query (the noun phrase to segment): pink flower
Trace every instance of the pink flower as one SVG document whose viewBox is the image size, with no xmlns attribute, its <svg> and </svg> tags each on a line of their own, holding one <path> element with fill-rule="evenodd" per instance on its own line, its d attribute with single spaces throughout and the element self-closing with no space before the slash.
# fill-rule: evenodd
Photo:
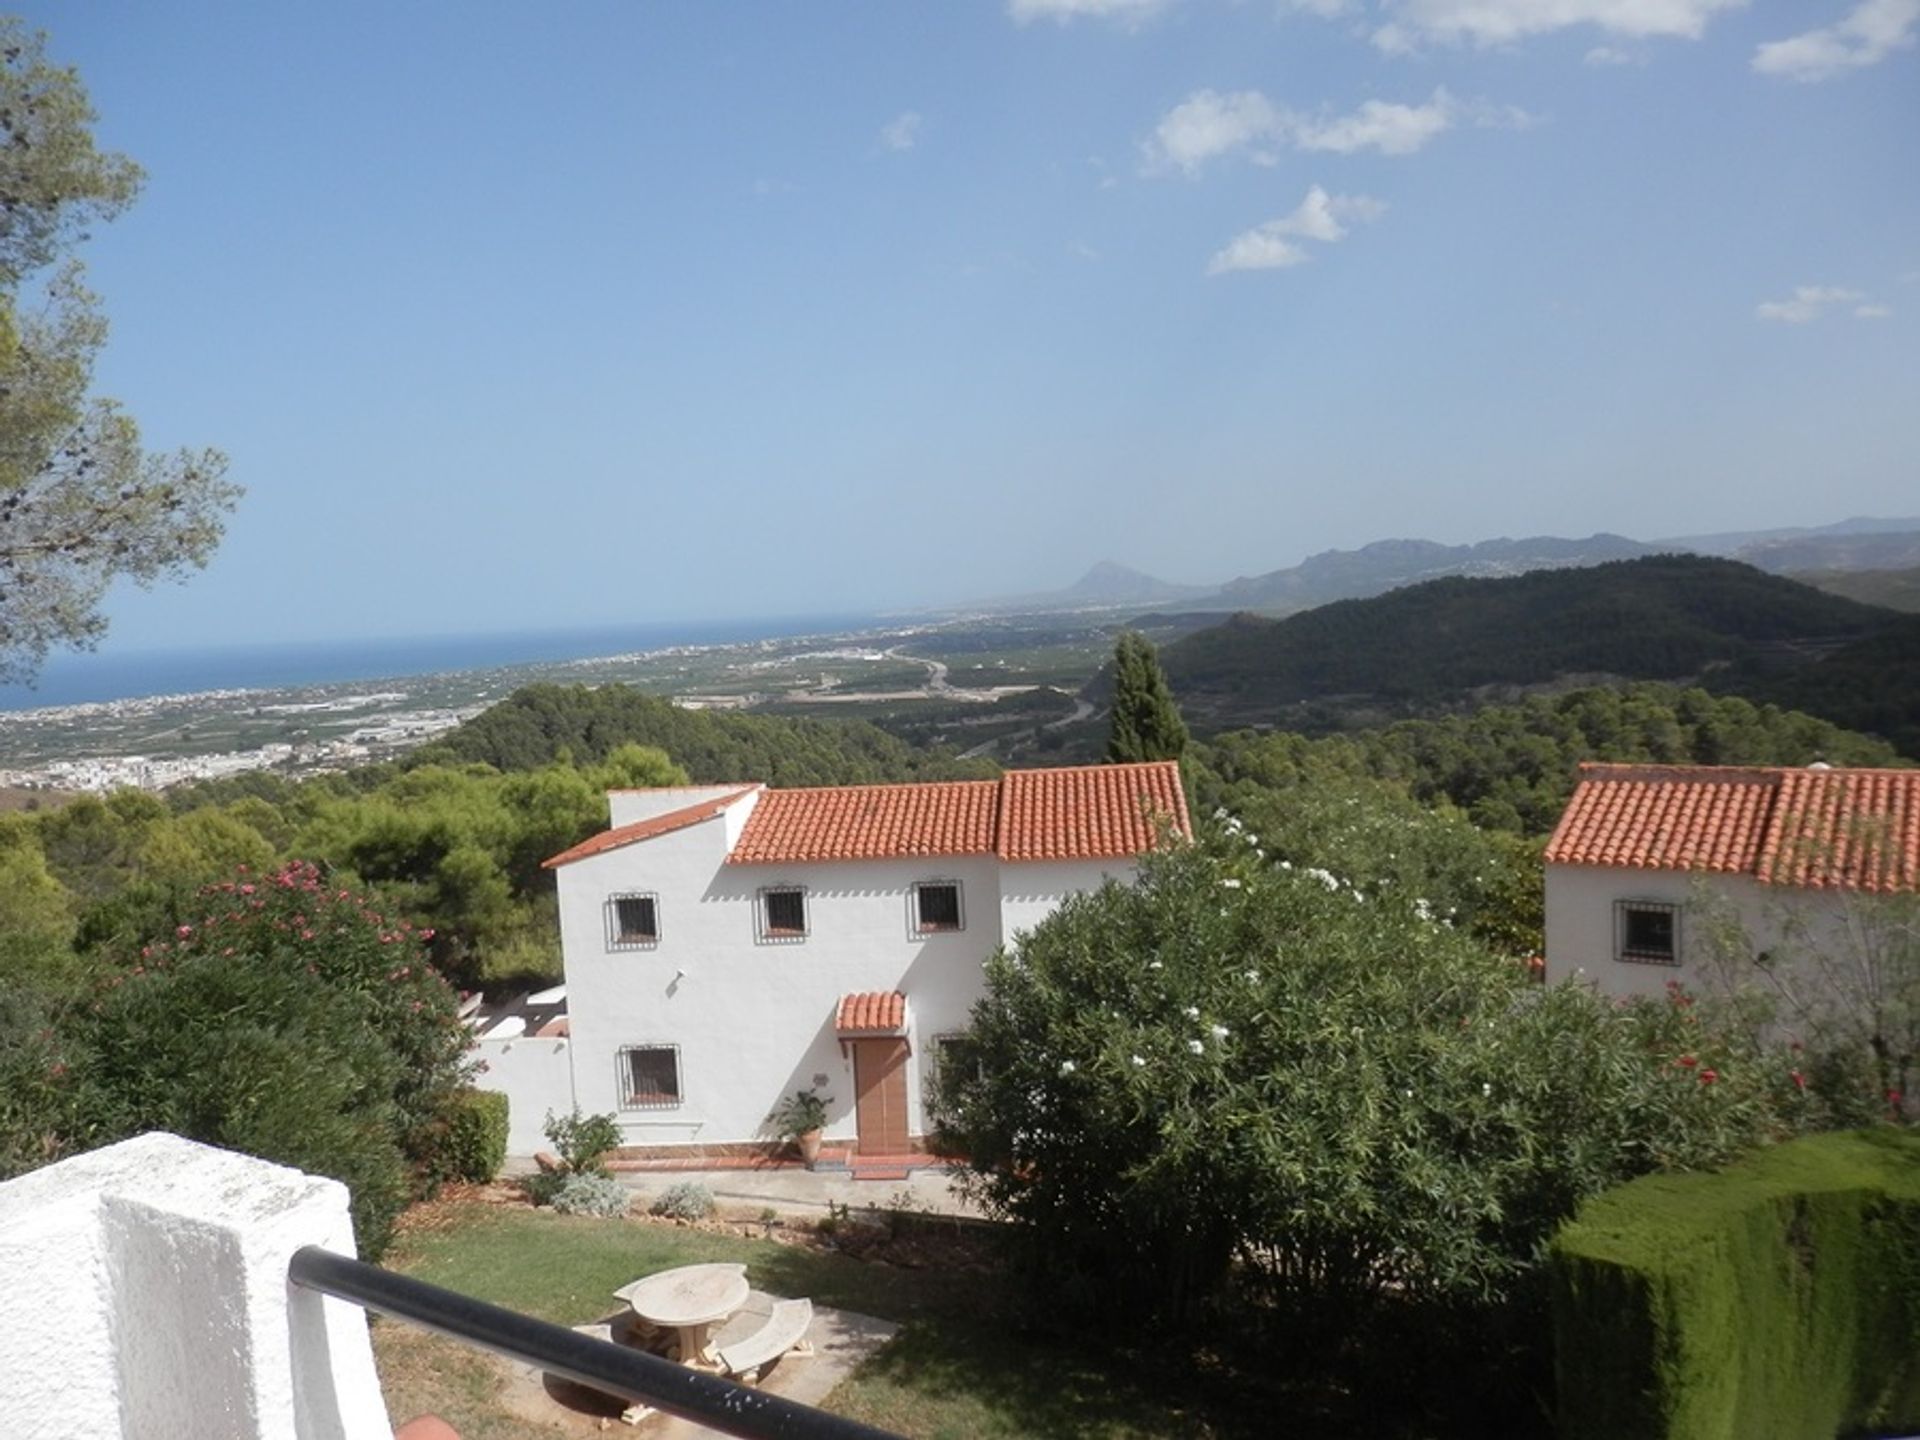
<svg viewBox="0 0 1920 1440">
<path fill-rule="evenodd" d="M 1806 1082 L 1804 1074 L 1800 1071 L 1796 1069 L 1790 1072 L 1790 1078 L 1797 1089 L 1804 1090 Z"/>
<path fill-rule="evenodd" d="M 1706 1068 L 1699 1071 L 1699 1078 L 1702 1084 L 1712 1084 L 1719 1078 L 1717 1073 L 1714 1069 Z"/>
<path fill-rule="evenodd" d="M 1679 1056 L 1674 1063 L 1679 1066 L 1685 1068 L 1694 1068 L 1698 1063 L 1697 1058 L 1690 1054 Z"/>
<path fill-rule="evenodd" d="M 176 933 L 178 938 L 184 939 L 190 937 L 193 932 L 193 926 L 186 924 L 182 924 L 177 929 Z"/>
<path fill-rule="evenodd" d="M 1897 1108 L 1901 1104 L 1902 1098 L 1902 1092 L 1897 1089 L 1890 1089 L 1886 1091 L 1886 1098 L 1889 1105 Z"/>
</svg>

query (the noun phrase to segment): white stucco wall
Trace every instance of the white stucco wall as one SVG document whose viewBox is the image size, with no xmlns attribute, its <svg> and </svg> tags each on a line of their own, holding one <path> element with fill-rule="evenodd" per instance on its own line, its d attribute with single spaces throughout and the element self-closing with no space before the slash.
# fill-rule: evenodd
<svg viewBox="0 0 1920 1440">
<path fill-rule="evenodd" d="M 983 962 L 1008 933 L 1006 915 L 1022 928 L 1032 925 L 1073 889 L 1095 887 L 1106 872 L 1130 879 L 1132 863 L 1002 865 L 990 856 L 782 865 L 725 865 L 742 820 L 731 811 L 722 817 L 575 862 L 559 870 L 560 917 L 567 972 L 575 1095 L 583 1111 L 616 1113 L 627 1144 L 720 1144 L 762 1139 L 765 1116 L 782 1097 L 811 1086 L 830 1096 L 828 1139 L 856 1138 L 852 1060 L 833 1031 L 836 1002 L 849 992 L 899 990 L 907 996 L 911 1057 L 907 1075 L 909 1130 L 926 1132 L 926 1091 L 935 1060 L 933 1038 L 963 1030 L 983 984 Z M 673 1109 L 623 1109 L 619 1054 L 623 1045 L 678 1044 L 683 1102 Z M 608 949 L 605 907 L 608 895 L 654 893 L 661 939 L 649 949 Z M 809 934 L 801 940 L 762 940 L 759 935 L 759 895 L 764 886 L 805 886 Z M 921 934 L 914 925 L 913 886 L 926 881 L 958 881 L 965 925 L 958 931 Z"/>
<path fill-rule="evenodd" d="M 509 1040 L 481 1039 L 474 1044 L 474 1054 L 485 1066 L 474 1078 L 475 1087 L 507 1094 L 509 1102 L 508 1154 L 523 1157 L 551 1147 L 544 1134 L 547 1112 L 564 1117 L 576 1107 L 569 1039 L 523 1035 Z"/>
<path fill-rule="evenodd" d="M 1052 912 L 1067 895 L 1098 889 L 1109 878 L 1130 885 L 1137 875 L 1137 863 L 1127 858 L 1090 861 L 1029 861 L 998 865 L 1003 932 L 1010 944 L 1016 942 L 1019 934 L 1032 928 Z"/>
<path fill-rule="evenodd" d="M 1849 942 L 1844 934 L 1849 898 L 1837 893 L 1766 885 L 1746 876 L 1552 864 L 1545 868 L 1545 958 L 1548 983 L 1575 977 L 1595 984 L 1605 993 L 1618 996 L 1663 994 L 1669 980 L 1699 990 L 1710 950 L 1709 931 L 1714 925 L 1738 924 L 1754 951 L 1773 950 L 1805 959 L 1812 950 L 1841 955 Z M 1615 956 L 1615 903 L 1647 901 L 1680 905 L 1679 966 L 1622 961 Z"/>
<path fill-rule="evenodd" d="M 365 1314 L 356 1306 L 291 1286 L 286 1268 L 293 1251 L 311 1243 L 347 1256 L 354 1253 L 345 1186 L 266 1162 L 156 1132 L 95 1151 L 0 1184 L 0 1433 L 12 1440 L 92 1440 L 109 1435 L 131 1440 L 391 1440 L 392 1431 L 373 1365 Z"/>
</svg>

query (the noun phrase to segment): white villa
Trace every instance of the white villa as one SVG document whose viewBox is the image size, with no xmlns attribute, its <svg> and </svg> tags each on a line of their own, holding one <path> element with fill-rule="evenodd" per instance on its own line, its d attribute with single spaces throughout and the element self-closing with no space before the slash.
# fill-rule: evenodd
<svg viewBox="0 0 1920 1440">
<path fill-rule="evenodd" d="M 713 1155 L 756 1151 L 765 1144 L 767 1115 L 783 1098 L 808 1088 L 829 1099 L 826 1137 L 864 1157 L 912 1154 L 927 1131 L 929 1087 L 946 1044 L 962 1032 L 983 989 L 985 957 L 1045 917 L 1067 896 L 1134 877 L 1138 858 L 1170 834 L 1192 834 L 1178 768 L 1174 762 L 1014 771 L 997 780 L 783 790 L 741 784 L 610 792 L 611 828 L 545 862 L 557 875 L 568 1012 L 564 1024 L 480 1044 L 490 1068 L 479 1083 L 507 1091 L 513 1107 L 511 1148 L 527 1154 L 549 1109 L 615 1113 L 628 1146 Z"/>
<path fill-rule="evenodd" d="M 1862 900 L 1920 888 L 1920 770 L 1727 767 L 1584 764 L 1575 791 L 1545 850 L 1545 968 L 1548 982 L 1578 976 L 1614 996 L 1659 994 L 1670 979 L 1695 986 L 1706 963 L 1706 927 L 1720 919 L 1737 922 L 1755 953 L 1817 951 L 1840 959 L 1859 944 Z"/>
</svg>

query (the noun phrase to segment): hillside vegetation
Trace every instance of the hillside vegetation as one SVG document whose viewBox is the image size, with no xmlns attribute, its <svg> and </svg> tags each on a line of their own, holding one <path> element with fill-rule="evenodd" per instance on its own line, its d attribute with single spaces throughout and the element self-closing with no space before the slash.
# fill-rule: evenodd
<svg viewBox="0 0 1920 1440">
<path fill-rule="evenodd" d="M 1425 806 L 1457 806 L 1479 827 L 1538 838 L 1550 830 L 1571 793 L 1579 762 L 1596 760 L 1671 764 L 1888 766 L 1902 764 L 1890 745 L 1809 715 L 1689 688 L 1641 682 L 1621 689 L 1598 687 L 1482 708 L 1470 714 L 1402 721 L 1381 729 L 1313 739 L 1299 734 L 1240 731 L 1223 734 L 1197 748 L 1198 760 L 1221 785 L 1284 793 L 1342 778 L 1389 782 Z"/>
<path fill-rule="evenodd" d="M 1812 667 L 1822 655 L 1882 633 L 1900 617 L 1733 562 L 1694 556 L 1657 556 L 1582 569 L 1538 571 L 1508 579 L 1442 579 L 1365 600 L 1342 601 L 1278 621 L 1243 615 L 1167 646 L 1162 660 L 1188 718 L 1203 732 L 1258 723 L 1309 731 L 1341 729 L 1470 705 L 1495 687 L 1530 688 L 1586 678 L 1692 680 L 1731 666 L 1746 680 Z M 1808 699 L 1816 714 L 1832 714 L 1829 696 Z"/>
<path fill-rule="evenodd" d="M 483 763 L 504 771 L 535 769 L 567 756 L 578 764 L 598 764 L 619 746 L 634 744 L 665 750 L 696 784 L 760 780 L 777 787 L 860 784 L 991 777 L 999 772 L 990 762 L 959 760 L 948 750 L 919 748 L 867 722 L 686 709 L 620 684 L 595 688 L 544 684 L 525 687 L 410 757 L 412 766 Z"/>
</svg>

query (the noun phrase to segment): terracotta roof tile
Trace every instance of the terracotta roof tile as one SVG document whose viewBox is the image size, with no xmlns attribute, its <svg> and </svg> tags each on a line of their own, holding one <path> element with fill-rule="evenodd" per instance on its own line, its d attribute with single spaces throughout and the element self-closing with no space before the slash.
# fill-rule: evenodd
<svg viewBox="0 0 1920 1440">
<path fill-rule="evenodd" d="M 758 802 L 729 858 L 729 863 L 784 863 L 948 855 L 995 855 L 1006 861 L 1129 857 L 1152 849 L 1162 820 L 1177 834 L 1191 837 L 1191 826 L 1176 762 L 1167 762 L 1007 772 L 1001 780 L 767 791 Z"/>
<path fill-rule="evenodd" d="M 729 864 L 791 862 L 991 853 L 1000 782 L 978 781 L 801 789 L 768 791 L 757 804 L 729 858 Z"/>
<path fill-rule="evenodd" d="M 842 1037 L 857 1035 L 898 1034 L 905 1029 L 905 996 L 897 991 L 850 993 L 842 996 L 838 1003 L 835 1022 L 836 1034 Z"/>
<path fill-rule="evenodd" d="M 1912 890 L 1920 886 L 1920 770 L 1682 767 L 1587 764 L 1546 850 L 1547 862 L 1750 875 L 1767 883 L 1877 891 Z"/>
<path fill-rule="evenodd" d="M 1002 860 L 1056 860 L 1129 856 L 1152 850 L 1158 839 L 1158 826 L 1164 823 L 1180 836 L 1191 837 L 1191 828 L 1177 763 L 1161 762 L 1016 771 L 1004 775 L 1001 817 L 995 852 Z"/>
<path fill-rule="evenodd" d="M 761 787 L 754 785 L 747 785 L 722 796 L 601 832 L 542 862 L 543 868 L 552 868 L 626 845 L 684 828 L 718 816 L 735 803 Z"/>
</svg>

